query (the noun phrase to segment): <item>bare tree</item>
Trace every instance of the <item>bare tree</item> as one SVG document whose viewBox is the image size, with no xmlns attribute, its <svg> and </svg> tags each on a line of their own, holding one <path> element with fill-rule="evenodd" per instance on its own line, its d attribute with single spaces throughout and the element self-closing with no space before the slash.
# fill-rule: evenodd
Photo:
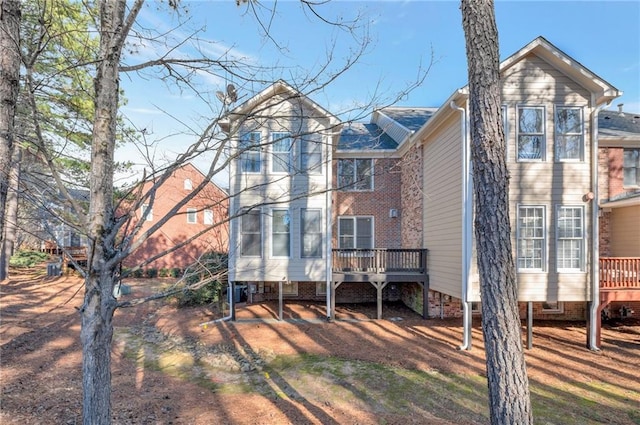
<svg viewBox="0 0 640 425">
<path fill-rule="evenodd" d="M 14 126 L 16 107 L 19 89 L 20 61 L 19 41 L 20 37 L 20 0 L 3 0 L 0 6 L 0 282 L 6 278 L 7 264 L 9 259 L 5 257 L 4 243 L 5 239 L 5 212 L 9 183 L 9 177 L 14 147 Z"/>
<path fill-rule="evenodd" d="M 521 337 L 514 263 L 511 244 L 508 194 L 509 182 L 506 164 L 504 130 L 501 117 L 501 104 L 498 39 L 493 0 L 462 0 L 461 5 L 468 63 L 470 108 L 471 142 L 475 204 L 475 232 L 482 304 L 482 326 L 485 343 L 491 424 L 531 424 L 533 420 L 530 399 L 527 373 Z"/>
</svg>

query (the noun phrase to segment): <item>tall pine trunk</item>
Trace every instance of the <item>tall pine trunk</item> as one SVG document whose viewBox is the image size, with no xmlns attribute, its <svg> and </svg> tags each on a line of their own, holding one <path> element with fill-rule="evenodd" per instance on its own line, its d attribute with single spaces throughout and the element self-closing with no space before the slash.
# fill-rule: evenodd
<svg viewBox="0 0 640 425">
<path fill-rule="evenodd" d="M 92 137 L 90 184 L 90 202 L 88 231 L 89 247 L 84 301 L 81 311 L 81 338 L 83 357 L 82 369 L 83 375 L 83 420 L 86 425 L 111 424 L 111 345 L 113 333 L 112 321 L 116 303 L 113 292 L 116 276 L 116 264 L 112 261 L 115 255 L 113 234 L 113 191 L 114 157 L 119 91 L 118 69 L 124 38 L 125 0 L 102 0 L 100 6 L 100 50 L 95 81 L 95 118 Z"/>
<path fill-rule="evenodd" d="M 5 239 L 6 205 L 9 186 L 9 175 L 14 147 L 14 127 L 16 107 L 19 89 L 20 63 L 20 25 L 21 13 L 19 0 L 2 0 L 0 4 L 0 252 L 4 254 Z M 0 281 L 8 278 L 6 274 L 8 258 L 0 254 Z"/>
<path fill-rule="evenodd" d="M 4 276 L 8 276 L 9 272 L 9 261 L 14 252 L 18 229 L 18 214 L 19 192 L 21 167 L 22 149 L 18 146 L 14 146 L 8 185 L 8 191 L 6 199 L 4 233 L 4 237 L 2 249 L 0 253 L 0 258 L 3 258 L 0 262 L 4 268 Z"/>
<path fill-rule="evenodd" d="M 469 83 L 471 142 L 475 204 L 475 232 L 482 304 L 482 324 L 485 346 L 491 423 L 495 425 L 502 424 L 531 424 L 533 420 L 526 367 L 521 338 L 521 327 L 517 302 L 517 290 L 510 232 L 508 191 L 509 185 L 506 164 L 504 130 L 501 117 L 501 106 L 498 39 L 493 0 L 463 0 L 461 5 L 467 52 Z"/>
</svg>

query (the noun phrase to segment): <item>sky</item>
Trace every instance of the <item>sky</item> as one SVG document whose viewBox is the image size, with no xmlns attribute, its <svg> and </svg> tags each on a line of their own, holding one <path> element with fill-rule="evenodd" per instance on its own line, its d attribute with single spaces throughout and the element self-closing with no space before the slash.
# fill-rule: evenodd
<svg viewBox="0 0 640 425">
<path fill-rule="evenodd" d="M 327 20 L 348 22 L 358 16 L 361 29 L 350 34 L 324 22 L 295 0 L 265 1 L 258 8 L 259 21 L 246 4 L 237 6 L 235 0 L 183 1 L 178 14 L 164 9 L 159 2 L 150 1 L 138 17 L 141 27 L 165 31 L 182 24 L 170 34 L 177 40 L 197 31 L 200 49 L 212 59 L 235 59 L 254 67 L 265 66 L 270 70 L 261 77 L 264 81 L 282 79 L 295 82 L 324 68 L 320 78 L 328 79 L 334 73 L 340 74 L 326 87 L 310 96 L 313 100 L 342 119 L 366 119 L 374 105 L 440 107 L 454 91 L 468 83 L 464 35 L 458 1 L 383 1 L 375 0 L 318 2 L 317 13 Z M 608 107 L 613 110 L 622 102 L 624 111 L 640 113 L 640 1 L 499 1 L 495 3 L 501 60 L 505 59 L 540 35 L 624 93 Z M 121 109 L 133 125 L 145 133 L 146 140 L 158 140 L 156 159 L 173 157 L 194 140 L 193 133 L 204 127 L 223 105 L 213 95 L 231 82 L 238 87 L 239 103 L 267 86 L 262 83 L 245 84 L 226 71 L 215 75 L 198 71 L 194 80 L 198 95 L 147 75 L 126 74 L 120 81 L 128 103 Z M 138 45 L 124 59 L 131 64 L 152 58 L 162 51 L 162 46 Z M 365 53 L 345 72 L 339 73 L 346 61 L 353 59 L 363 34 L 370 40 Z M 130 147 L 117 152 L 116 159 L 137 159 L 138 153 Z M 194 48 L 187 43 L 174 50 L 173 55 L 196 55 Z M 418 80 L 427 71 L 420 85 L 405 93 L 406 89 Z M 328 52 L 332 53 L 333 59 L 325 70 Z M 203 168 L 208 160 L 205 156 L 196 166 Z M 220 175 L 216 181 L 224 187 L 226 178 Z"/>
</svg>

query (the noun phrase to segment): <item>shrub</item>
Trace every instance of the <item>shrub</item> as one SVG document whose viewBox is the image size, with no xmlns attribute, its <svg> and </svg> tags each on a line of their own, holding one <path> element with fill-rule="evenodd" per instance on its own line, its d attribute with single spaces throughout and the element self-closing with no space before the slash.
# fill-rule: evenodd
<svg viewBox="0 0 640 425">
<path fill-rule="evenodd" d="M 156 268 L 147 268 L 145 272 L 145 276 L 148 278 L 156 278 L 158 275 L 158 269 Z"/>
<path fill-rule="evenodd" d="M 186 286 L 183 291 L 175 295 L 179 306 L 186 306 L 205 305 L 220 301 L 220 295 L 223 284 L 218 280 L 205 281 L 218 274 L 226 272 L 228 265 L 228 256 L 223 253 L 210 252 L 202 255 L 197 262 L 193 264 L 183 271 L 185 276 L 184 282 Z M 189 288 L 194 286 L 196 289 Z M 203 282 L 207 283 L 201 284 Z"/>
<path fill-rule="evenodd" d="M 207 305 L 219 300 L 219 295 L 222 284 L 216 280 L 208 283 L 197 289 L 193 290 L 186 288 L 174 296 L 179 307 L 196 306 Z"/>
<path fill-rule="evenodd" d="M 36 251 L 30 251 L 20 250 L 15 253 L 9 260 L 9 265 L 13 267 L 31 267 L 42 262 L 47 260 L 50 256 L 48 254 Z"/>
<path fill-rule="evenodd" d="M 171 268 L 170 271 L 170 277 L 177 278 L 181 276 L 182 270 L 179 268 Z"/>
<path fill-rule="evenodd" d="M 158 272 L 158 276 L 163 278 L 166 277 L 170 277 L 170 270 L 167 268 L 161 268 Z"/>
<path fill-rule="evenodd" d="M 142 278 L 144 274 L 144 272 L 142 269 L 138 268 L 138 269 L 133 270 L 132 275 L 132 277 L 137 278 Z"/>
</svg>

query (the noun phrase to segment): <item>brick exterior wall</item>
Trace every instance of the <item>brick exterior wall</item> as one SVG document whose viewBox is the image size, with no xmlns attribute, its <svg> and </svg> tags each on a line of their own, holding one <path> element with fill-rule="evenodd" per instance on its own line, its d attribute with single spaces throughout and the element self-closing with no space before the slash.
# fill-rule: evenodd
<svg viewBox="0 0 640 425">
<path fill-rule="evenodd" d="M 422 248 L 423 244 L 423 225 L 422 221 L 423 201 L 423 169 L 422 148 L 419 146 L 414 146 L 407 152 L 398 164 L 401 169 L 401 190 L 402 188 L 401 202 L 402 248 Z"/>
<path fill-rule="evenodd" d="M 228 214 L 228 204 L 227 195 L 213 183 L 209 183 L 200 193 L 190 201 L 123 262 L 124 267 L 133 267 L 161 252 L 171 248 L 200 232 L 206 230 L 211 225 L 204 225 L 204 209 L 213 209 L 213 222 L 219 224 L 184 246 L 146 265 L 143 269 L 165 269 L 178 268 L 183 269 L 196 261 L 203 253 L 211 251 L 222 252 L 228 252 L 228 224 L 225 220 Z M 164 216 L 180 201 L 190 192 L 184 185 L 185 179 L 190 179 L 195 189 L 204 179 L 204 175 L 190 163 L 176 170 L 170 178 L 157 190 L 152 209 L 153 216 L 152 221 L 145 221 L 142 227 L 142 233 L 148 229 Z M 196 215 L 197 223 L 188 223 L 186 213 L 188 207 L 197 209 Z M 135 213 L 136 219 L 141 218 L 141 212 L 139 208 Z M 152 186 L 149 182 L 143 189 L 143 193 Z"/>
<path fill-rule="evenodd" d="M 374 191 L 334 191 L 333 196 L 333 235 L 332 246 L 338 248 L 338 216 L 374 216 L 374 248 L 402 248 L 399 236 L 401 232 L 401 179 L 396 159 L 375 159 L 374 164 Z M 337 187 L 337 161 L 333 163 L 333 187 Z M 398 210 L 398 217 L 390 217 L 390 209 Z"/>
<path fill-rule="evenodd" d="M 628 309 L 632 310 L 632 313 L 628 312 L 627 318 L 631 318 L 640 319 L 640 301 L 627 301 L 625 302 L 611 302 L 606 308 L 609 318 L 616 319 L 624 319 L 621 315 L 621 309 L 624 307 Z"/>
</svg>

